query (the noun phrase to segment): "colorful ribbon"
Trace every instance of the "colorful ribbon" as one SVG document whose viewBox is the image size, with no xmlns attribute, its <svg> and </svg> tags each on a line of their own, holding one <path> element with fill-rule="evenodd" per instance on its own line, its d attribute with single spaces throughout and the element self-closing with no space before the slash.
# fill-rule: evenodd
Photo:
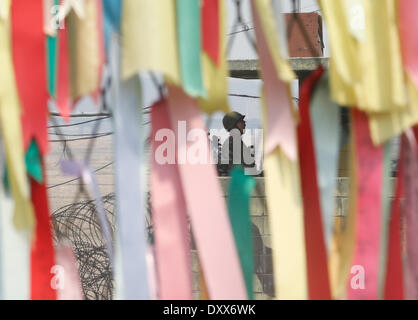
<svg viewBox="0 0 418 320">
<path fill-rule="evenodd" d="M 25 151 L 28 147 L 32 139 L 36 140 L 42 154 L 48 153 L 48 139 L 47 128 L 48 110 L 47 106 L 48 96 L 47 88 L 45 44 L 45 36 L 43 28 L 44 23 L 43 16 L 43 0 L 28 1 L 22 0 L 12 1 L 11 11 L 12 29 L 13 63 L 14 62 L 17 86 L 23 109 L 22 117 L 23 137 Z M 28 59 L 27 53 L 31 52 L 31 59 Z"/>
<path fill-rule="evenodd" d="M 99 191 L 95 175 L 87 164 L 74 161 L 66 160 L 61 160 L 61 169 L 64 174 L 74 176 L 81 179 L 87 185 L 91 192 L 94 198 L 99 224 L 103 235 L 104 241 L 111 267 L 115 266 L 114 265 L 114 259 L 112 239 L 112 231 L 104 209 L 102 198 Z"/>
<path fill-rule="evenodd" d="M 122 6 L 123 0 L 103 0 L 104 20 L 104 28 L 105 38 L 106 50 L 109 54 L 110 50 L 110 45 L 112 33 L 117 32 L 115 33 L 120 33 L 121 20 L 121 16 Z"/>
<path fill-rule="evenodd" d="M 393 151 L 393 147 L 391 142 L 389 142 L 384 145 L 383 168 L 382 198 L 381 196 L 382 203 L 381 206 L 382 210 L 381 227 L 380 252 L 379 271 L 379 278 L 378 299 L 382 299 L 384 296 L 384 291 L 386 271 L 388 250 L 389 232 L 391 216 L 391 208 L 393 189 L 391 185 L 391 175 Z"/>
<path fill-rule="evenodd" d="M 26 167 L 28 173 L 33 179 L 39 183 L 43 183 L 43 170 L 42 161 L 39 149 L 35 141 L 33 139 L 26 153 L 25 159 Z"/>
<path fill-rule="evenodd" d="M 103 14 L 101 0 L 84 0 L 84 11 L 85 17 L 81 18 L 76 14 L 70 13 L 67 19 L 69 52 L 70 61 L 71 97 L 76 100 L 88 94 L 96 96 L 99 91 L 103 69 L 104 59 L 104 38 L 102 32 L 102 18 Z"/>
<path fill-rule="evenodd" d="M 418 10 L 418 5 L 417 1 L 411 0 L 398 0 L 398 14 L 399 34 L 401 46 L 403 62 L 405 68 L 408 74 L 414 82 L 415 85 L 418 89 L 418 59 L 416 54 L 418 51 L 418 40 L 416 36 L 418 29 L 418 21 L 415 14 Z"/>
<path fill-rule="evenodd" d="M 55 263 L 55 255 L 52 240 L 52 234 L 47 194 L 46 188 L 45 184 L 40 184 L 31 178 L 31 186 L 32 200 L 35 210 L 36 220 L 35 237 L 32 248 L 31 257 L 31 300 L 56 300 L 56 292 L 51 286 L 51 278 L 52 280 L 51 270 Z"/>
<path fill-rule="evenodd" d="M 120 82 L 119 55 L 119 45 L 117 35 L 113 34 L 111 43 L 110 62 L 113 79 L 112 85 L 113 103 L 113 116 L 115 131 L 114 139 L 115 144 L 116 198 L 117 220 L 117 238 L 120 260 L 119 270 L 116 270 L 117 280 L 121 281 L 121 298 L 126 299 L 149 299 L 149 290 L 147 280 L 146 253 L 145 213 L 144 186 L 141 169 L 145 160 L 143 155 L 144 145 L 143 133 L 141 129 L 142 121 L 140 80 L 138 74 L 125 81 Z"/>
<path fill-rule="evenodd" d="M 58 59 L 58 73 L 57 77 L 58 81 L 57 86 L 57 94 L 56 100 L 57 106 L 61 116 L 68 122 L 70 117 L 71 110 L 73 106 L 70 96 L 70 72 L 69 63 L 70 61 L 69 54 L 68 31 L 65 25 L 64 28 L 59 30 Z"/>
<path fill-rule="evenodd" d="M 17 229 L 26 229 L 31 230 L 34 223 L 34 215 L 32 206 L 30 202 L 30 196 L 24 161 L 24 150 L 22 134 L 22 124 L 20 120 L 21 114 L 19 99 L 15 82 L 15 77 L 13 68 L 12 51 L 9 32 L 10 13 L 10 1 L 0 3 L 5 15 L 0 20 L 0 62 L 2 69 L 0 76 L 0 114 L 2 133 L 6 156 L 6 162 L 12 194 L 15 201 L 14 206 L 14 223 Z M 35 2 L 30 3 L 35 5 Z"/>
<path fill-rule="evenodd" d="M 188 300 L 192 299 L 192 282 L 190 248 L 190 239 L 186 211 L 186 207 L 178 169 L 175 165 L 160 162 L 158 158 L 158 150 L 164 147 L 171 148 L 175 148 L 175 142 L 170 144 L 169 141 L 163 142 L 160 134 L 167 130 L 171 130 L 171 126 L 168 111 L 167 102 L 163 100 L 152 106 L 152 166 L 151 181 L 152 213 L 154 224 L 155 248 L 157 263 L 159 298 L 163 300 Z"/>
<path fill-rule="evenodd" d="M 418 245 L 418 235 L 416 231 L 418 227 L 418 219 L 417 215 L 418 205 L 418 199 L 416 196 L 416 192 L 418 189 L 416 178 L 418 174 L 418 156 L 417 141 L 413 131 L 410 129 L 405 133 L 404 140 L 404 159 L 403 157 L 404 174 L 403 178 L 404 184 L 405 199 L 404 203 L 405 217 L 406 253 L 404 271 L 405 299 L 412 300 L 418 299 Z"/>
<path fill-rule="evenodd" d="M 31 298 L 31 271 L 30 262 L 31 256 L 30 251 L 31 237 L 30 233 L 25 230 L 17 230 L 13 224 L 13 199 L 2 192 L 0 205 L 1 215 L 1 230 L 0 234 L 2 238 L 0 242 L 2 247 L 1 249 L 2 277 L 1 275 L 2 298 L 6 300 L 27 300 Z"/>
<path fill-rule="evenodd" d="M 287 83 L 280 79 L 274 61 L 274 56 L 271 54 L 267 40 L 263 32 L 260 16 L 256 9 L 254 1 L 251 2 L 258 48 L 260 59 L 260 63 L 261 71 L 264 82 L 264 91 L 267 116 L 267 122 L 265 126 L 266 131 L 265 142 L 265 153 L 269 154 L 273 152 L 275 148 L 280 147 L 283 151 L 292 161 L 296 161 L 297 157 L 297 138 L 296 134 L 295 121 L 293 117 L 293 105 L 291 99 L 289 88 Z"/>
<path fill-rule="evenodd" d="M 204 86 L 207 96 L 199 98 L 199 106 L 203 112 L 211 114 L 217 111 L 230 112 L 228 100 L 228 87 L 227 78 L 229 75 L 227 60 L 227 38 L 226 33 L 227 21 L 226 2 L 217 0 L 205 0 L 201 9 L 202 21 L 202 34 L 203 42 L 208 41 L 209 36 L 211 45 L 203 43 L 202 62 L 202 69 Z M 204 50 L 206 45 L 209 51 Z"/>
<path fill-rule="evenodd" d="M 245 175 L 244 169 L 240 167 L 235 167 L 231 172 L 231 179 L 228 190 L 228 211 L 237 248 L 240 259 L 246 285 L 248 297 L 251 301 L 253 298 L 253 278 L 254 270 L 253 241 L 252 237 L 249 204 L 251 194 L 255 186 L 255 179 L 251 176 Z"/>
<path fill-rule="evenodd" d="M 390 220 L 389 231 L 388 249 L 387 258 L 384 293 L 384 300 L 403 300 L 405 296 L 404 290 L 403 277 L 404 272 L 403 269 L 402 244 L 401 229 L 401 214 L 402 216 L 401 200 L 404 195 L 404 148 L 406 148 L 401 141 L 401 149 L 398 164 L 398 168 L 396 186 L 395 197 L 392 204 L 392 208 Z"/>
<path fill-rule="evenodd" d="M 26 230 L 17 230 L 14 225 L 13 220 L 13 199 L 6 191 L 3 183 L 0 183 L 0 261 L 1 265 L 0 272 L 0 295 L 2 300 L 26 300 L 30 299 L 30 255 L 31 233 Z M 3 177 L 0 173 L 1 181 L 3 181 Z M 5 160 L 1 154 L 2 162 Z"/>
<path fill-rule="evenodd" d="M 178 52 L 176 28 L 175 0 L 159 1 L 137 0 L 123 0 L 122 17 L 122 79 L 126 79 L 143 71 L 153 71 L 160 72 L 169 78 L 172 83 L 180 84 L 180 72 L 178 62 Z M 148 48 L 144 51 L 144 44 Z"/>
<path fill-rule="evenodd" d="M 210 298 L 215 300 L 224 299 L 247 299 L 243 276 L 224 202 L 214 166 L 210 164 L 210 156 L 205 127 L 195 100 L 189 97 L 179 88 L 168 84 L 168 102 L 172 128 L 179 139 L 177 162 L 179 161 L 178 166 L 187 207 L 195 239 L 206 281 Z M 204 140 L 199 142 L 206 151 L 206 163 L 191 164 L 183 161 L 188 149 L 192 146 L 191 141 L 185 141 L 179 137 L 179 127 L 183 120 L 188 126 L 189 130 L 195 129 L 200 132 L 204 132 Z M 204 186 L 200 183 L 204 180 Z"/>
<path fill-rule="evenodd" d="M 47 64 L 48 86 L 48 90 L 50 95 L 54 97 L 56 96 L 57 75 L 58 43 L 59 40 L 57 34 L 56 25 L 51 25 L 51 24 L 55 18 L 52 12 L 55 6 L 59 5 L 59 0 L 44 0 L 44 19 L 48 19 L 45 21 L 46 27 L 43 28 L 47 34 L 46 44 L 47 50 Z"/>
<path fill-rule="evenodd" d="M 310 114 L 310 104 L 313 90 L 324 72 L 324 68 L 320 67 L 307 78 L 303 82 L 300 92 L 300 101 L 299 108 L 301 117 L 298 129 L 298 140 L 301 178 L 302 196 L 304 208 L 305 241 L 306 249 L 307 269 L 309 296 L 311 300 L 327 299 L 331 298 L 329 281 L 327 263 L 327 253 L 325 243 L 321 213 L 320 196 L 317 180 L 315 153 L 312 134 Z"/>
<path fill-rule="evenodd" d="M 353 126 L 356 152 L 357 174 L 357 192 L 358 194 L 356 220 L 355 249 L 352 265 L 358 273 L 352 276 L 348 284 L 348 299 L 378 299 L 381 225 L 381 207 L 382 203 L 381 198 L 382 195 L 381 188 L 383 181 L 383 147 L 374 147 L 370 136 L 367 115 L 361 111 L 353 110 Z M 353 276 L 359 276 L 359 283 L 354 283 Z M 364 281 L 364 288 L 360 285 Z M 363 273 L 364 279 L 361 279 Z"/>
<path fill-rule="evenodd" d="M 81 284 L 79 271 L 77 265 L 76 258 L 72 249 L 71 246 L 65 245 L 59 245 L 56 249 L 56 264 L 52 270 L 55 274 L 55 278 L 50 281 L 55 285 L 57 292 L 57 300 L 83 300 L 83 293 Z"/>
<path fill-rule="evenodd" d="M 220 39 L 219 32 L 220 26 L 219 28 L 220 16 L 219 11 L 220 7 L 219 0 L 203 0 L 201 9 L 202 17 L 202 25 L 203 51 L 207 53 L 208 55 L 216 65 L 219 65 L 220 55 L 220 47 L 219 43 Z"/>
<path fill-rule="evenodd" d="M 327 250 L 328 252 L 334 228 L 334 223 L 335 191 L 338 172 L 341 132 L 340 107 L 333 102 L 330 97 L 329 82 L 328 71 L 324 71 L 323 75 L 316 85 L 315 90 L 312 94 L 310 111 L 312 123 L 312 134 L 314 142 L 316 164 L 317 170 L 317 181 L 320 193 L 320 203 L 321 207 L 324 238 Z"/>
<path fill-rule="evenodd" d="M 272 246 L 275 288 L 276 299 L 308 299 L 307 269 L 306 258 L 303 205 L 301 197 L 299 170 L 299 164 L 290 160 L 284 152 L 280 148 L 276 148 L 272 153 L 266 155 L 264 164 L 265 170 L 265 183 L 268 211 L 269 209 L 269 220 L 272 236 Z M 266 124 L 268 115 L 263 98 L 263 118 L 264 124 Z"/>
<path fill-rule="evenodd" d="M 203 84 L 201 61 L 201 37 L 199 0 L 177 0 L 176 2 L 178 42 L 179 60 L 182 83 L 184 90 L 190 95 L 195 97 L 200 96 L 205 96 L 206 94 Z M 203 2 L 203 11 L 205 6 L 206 1 Z M 215 21 L 211 21 L 211 25 L 217 22 Z M 211 1 L 211 3 L 216 3 L 217 1 Z"/>
</svg>

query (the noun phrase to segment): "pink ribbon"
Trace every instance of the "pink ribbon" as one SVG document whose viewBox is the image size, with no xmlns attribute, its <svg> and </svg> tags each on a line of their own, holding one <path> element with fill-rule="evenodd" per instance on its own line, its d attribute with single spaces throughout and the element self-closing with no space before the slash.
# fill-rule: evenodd
<svg viewBox="0 0 418 320">
<path fill-rule="evenodd" d="M 251 1 L 255 30 L 257 41 L 257 46 L 260 59 L 260 63 L 261 71 L 264 82 L 264 86 L 265 100 L 267 119 L 265 143 L 265 154 L 270 154 L 279 145 L 291 161 L 296 161 L 297 157 L 297 145 L 296 124 L 292 114 L 292 104 L 289 90 L 286 83 L 279 78 L 278 73 L 268 46 L 257 10 L 253 1 Z"/>
<path fill-rule="evenodd" d="M 217 179 L 215 167 L 209 163 L 210 154 L 207 138 L 204 147 L 207 157 L 206 163 L 191 164 L 187 163 L 178 163 L 179 171 L 186 203 L 198 251 L 210 298 L 215 300 L 232 299 L 247 299 L 246 289 L 238 255 L 236 249 L 224 199 L 223 199 L 220 185 Z M 197 129 L 206 132 L 196 101 L 188 96 L 179 88 L 168 84 L 168 104 L 172 127 L 176 137 L 180 138 L 178 127 L 180 121 L 185 121 L 189 130 Z M 179 139 L 177 161 L 182 159 L 194 142 Z"/>
<path fill-rule="evenodd" d="M 355 249 L 352 272 L 349 278 L 348 289 L 348 299 L 378 299 L 379 269 L 380 237 L 381 227 L 381 187 L 383 183 L 383 148 L 374 146 L 371 139 L 370 134 L 367 115 L 360 111 L 354 110 L 352 114 L 353 126 L 356 152 L 357 178 L 357 199 L 356 222 Z M 364 280 L 364 288 L 362 283 Z"/>
<path fill-rule="evenodd" d="M 399 17 L 398 21 L 402 54 L 405 68 L 411 78 L 418 88 L 418 36 L 417 38 L 418 30 L 418 21 L 417 17 L 418 7 L 418 1 L 414 0 L 398 0 L 398 11 Z"/>
<path fill-rule="evenodd" d="M 152 148 L 153 152 L 152 163 L 151 185 L 152 205 L 152 213 L 154 224 L 155 248 L 155 252 L 157 263 L 159 298 L 163 300 L 188 300 L 192 299 L 192 284 L 190 250 L 190 244 L 187 236 L 188 232 L 186 210 L 185 202 L 178 169 L 176 165 L 168 164 L 159 164 L 156 160 L 156 150 L 165 142 L 161 141 L 157 141 L 156 136 L 157 132 L 162 129 L 170 129 L 171 127 L 168 111 L 167 102 L 164 100 L 159 102 L 152 107 Z M 175 149 L 175 142 L 174 145 L 167 145 Z"/>
<path fill-rule="evenodd" d="M 55 273 L 55 279 L 52 280 L 52 283 L 57 291 L 58 300 L 83 300 L 83 295 L 79 271 L 77 267 L 76 259 L 73 251 L 71 246 L 60 245 L 56 249 L 56 265 L 52 268 L 52 272 Z"/>
</svg>

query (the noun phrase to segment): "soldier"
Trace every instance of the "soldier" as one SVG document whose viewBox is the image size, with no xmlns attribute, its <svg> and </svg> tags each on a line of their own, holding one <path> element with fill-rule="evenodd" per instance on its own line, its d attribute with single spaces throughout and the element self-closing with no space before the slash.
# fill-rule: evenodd
<svg viewBox="0 0 418 320">
<path fill-rule="evenodd" d="M 246 124 L 245 119 L 244 121 L 245 116 L 237 112 L 232 112 L 225 115 L 223 119 L 223 127 L 231 134 L 228 138 L 224 143 L 222 147 L 222 155 L 221 160 L 223 171 L 229 172 L 230 169 L 235 165 L 242 165 L 246 169 L 255 169 L 255 160 L 250 148 L 242 141 L 242 136 L 245 132 Z"/>
</svg>

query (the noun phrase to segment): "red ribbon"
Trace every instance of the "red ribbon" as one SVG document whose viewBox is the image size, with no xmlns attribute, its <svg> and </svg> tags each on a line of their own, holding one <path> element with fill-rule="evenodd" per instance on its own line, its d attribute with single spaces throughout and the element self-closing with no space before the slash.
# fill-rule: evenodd
<svg viewBox="0 0 418 320">
<path fill-rule="evenodd" d="M 327 299 L 331 299 L 327 262 L 327 256 L 324 239 L 317 179 L 315 153 L 314 149 L 310 117 L 310 102 L 313 90 L 325 70 L 321 66 L 303 81 L 300 91 L 300 102 L 299 107 L 301 119 L 298 128 L 298 136 L 300 167 L 304 212 L 305 239 L 309 298 L 313 300 Z"/>
<path fill-rule="evenodd" d="M 403 272 L 402 254 L 401 241 L 401 199 L 404 194 L 404 185 L 403 183 L 404 167 L 403 163 L 404 159 L 404 148 L 401 143 L 401 150 L 398 162 L 398 169 L 396 189 L 395 198 L 392 205 L 392 210 L 389 231 L 389 238 L 387 262 L 384 295 L 384 300 L 404 300 Z"/>
<path fill-rule="evenodd" d="M 65 27 L 59 31 L 59 48 L 58 67 L 57 100 L 57 105 L 61 115 L 68 123 L 69 117 L 72 107 L 70 96 L 69 77 L 70 79 L 69 66 L 69 53 L 68 36 L 66 27 Z"/>
<path fill-rule="evenodd" d="M 25 149 L 26 151 L 32 139 L 36 140 L 42 154 L 48 153 L 48 138 L 47 129 L 48 109 L 47 104 L 48 98 L 46 69 L 46 54 L 43 13 L 44 15 L 43 0 L 13 0 L 11 5 L 12 37 L 13 58 L 15 70 L 18 91 L 23 110 L 22 117 L 23 136 Z"/>
<path fill-rule="evenodd" d="M 220 17 L 219 16 L 219 0 L 203 0 L 202 11 L 202 31 L 203 51 L 207 53 L 209 57 L 213 60 L 216 65 L 219 65 L 219 59 L 220 55 L 219 50 L 219 43 L 220 39 L 219 34 L 220 33 L 219 26 Z"/>
<path fill-rule="evenodd" d="M 32 202 L 35 209 L 36 222 L 35 237 L 33 244 L 31 255 L 31 300 L 56 300 L 56 290 L 51 287 L 51 278 L 52 280 L 51 268 L 55 265 L 54 250 L 52 239 L 52 235 L 50 217 L 48 203 L 47 192 L 45 184 L 40 184 L 30 177 L 31 183 L 31 190 Z"/>
</svg>

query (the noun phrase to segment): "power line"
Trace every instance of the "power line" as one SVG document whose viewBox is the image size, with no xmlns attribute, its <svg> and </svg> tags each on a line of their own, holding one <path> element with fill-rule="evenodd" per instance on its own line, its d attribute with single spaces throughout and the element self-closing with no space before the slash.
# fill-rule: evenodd
<svg viewBox="0 0 418 320">
<path fill-rule="evenodd" d="M 252 30 L 254 30 L 254 27 L 248 27 L 242 30 L 239 30 L 234 32 L 228 33 L 227 36 L 231 36 L 239 33 L 246 32 Z"/>
<path fill-rule="evenodd" d="M 90 140 L 99 138 L 111 135 L 113 133 L 109 133 L 107 134 L 97 135 L 95 136 L 87 137 L 72 139 L 64 139 L 54 140 L 50 140 L 48 141 L 52 143 L 59 142 L 68 142 L 84 140 Z"/>
<path fill-rule="evenodd" d="M 81 113 L 79 114 L 75 114 L 69 115 L 69 117 L 74 118 L 84 118 L 93 117 L 111 117 L 111 113 Z M 58 113 L 54 112 L 50 112 L 50 116 L 57 117 L 62 117 L 62 115 Z"/>
<path fill-rule="evenodd" d="M 47 187 L 47 189 L 50 189 L 65 185 L 78 180 L 81 178 L 79 177 L 77 178 L 75 178 L 62 183 L 61 183 Z M 104 166 L 95 170 L 94 169 L 94 173 L 96 173 L 112 165 L 113 165 L 114 162 L 112 161 Z"/>
<path fill-rule="evenodd" d="M 250 98 L 255 99 L 259 99 L 262 97 L 258 96 L 249 95 L 239 94 L 230 93 L 227 95 L 235 97 Z"/>
<path fill-rule="evenodd" d="M 56 125 L 50 126 L 48 127 L 49 129 L 54 128 L 59 128 L 70 127 L 74 126 L 81 125 L 93 122 L 98 121 L 109 119 L 110 119 L 110 116 L 105 116 L 107 117 L 103 117 L 96 119 L 80 122 L 72 124 Z"/>
<path fill-rule="evenodd" d="M 50 135 L 62 136 L 77 137 L 93 137 L 105 135 L 112 135 L 113 133 L 114 132 L 99 133 L 93 134 L 95 133 L 79 134 L 73 134 L 57 133 L 49 132 Z"/>
</svg>

